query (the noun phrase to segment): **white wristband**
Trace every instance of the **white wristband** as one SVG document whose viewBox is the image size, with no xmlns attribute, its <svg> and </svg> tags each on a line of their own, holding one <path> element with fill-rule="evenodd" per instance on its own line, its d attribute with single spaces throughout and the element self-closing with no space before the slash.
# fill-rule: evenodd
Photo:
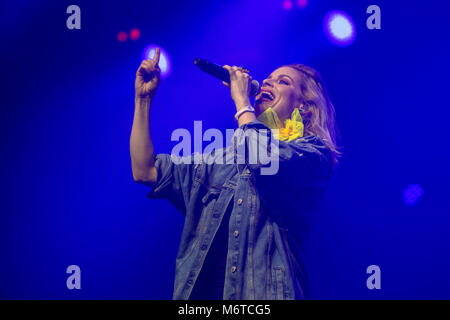
<svg viewBox="0 0 450 320">
<path fill-rule="evenodd" d="M 246 112 L 255 112 L 255 109 L 251 106 L 250 105 L 243 108 L 236 113 L 235 116 L 235 118 L 237 121 L 240 116 L 241 115 Z"/>
</svg>

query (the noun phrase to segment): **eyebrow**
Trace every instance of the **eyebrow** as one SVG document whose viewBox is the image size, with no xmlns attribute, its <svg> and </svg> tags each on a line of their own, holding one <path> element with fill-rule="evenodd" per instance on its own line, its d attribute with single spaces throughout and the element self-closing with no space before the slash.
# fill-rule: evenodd
<svg viewBox="0 0 450 320">
<path fill-rule="evenodd" d="M 280 74 L 278 77 L 279 80 L 279 78 L 284 76 L 289 78 L 292 82 L 296 82 L 288 75 L 284 74 Z M 270 74 L 268 78 L 271 79 L 272 77 Z"/>
</svg>

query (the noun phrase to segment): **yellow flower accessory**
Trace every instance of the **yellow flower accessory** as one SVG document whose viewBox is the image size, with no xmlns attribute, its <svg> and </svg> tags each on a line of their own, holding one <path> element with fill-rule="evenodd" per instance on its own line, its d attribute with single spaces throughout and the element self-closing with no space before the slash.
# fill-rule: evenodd
<svg viewBox="0 0 450 320">
<path fill-rule="evenodd" d="M 304 129 L 303 121 L 298 108 L 295 108 L 291 115 L 291 119 L 286 119 L 284 125 L 279 119 L 277 113 L 270 107 L 257 117 L 257 119 L 272 129 L 279 129 L 273 131 L 274 138 L 284 141 L 290 141 L 295 139 L 299 137 L 303 137 Z"/>
</svg>

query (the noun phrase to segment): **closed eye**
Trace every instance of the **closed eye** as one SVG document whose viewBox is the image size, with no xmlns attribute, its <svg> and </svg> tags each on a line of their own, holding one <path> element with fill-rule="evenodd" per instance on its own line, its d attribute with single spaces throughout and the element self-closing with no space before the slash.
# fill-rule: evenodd
<svg viewBox="0 0 450 320">
<path fill-rule="evenodd" d="M 282 84 L 289 85 L 289 83 L 285 80 L 280 80 L 281 85 Z"/>
</svg>

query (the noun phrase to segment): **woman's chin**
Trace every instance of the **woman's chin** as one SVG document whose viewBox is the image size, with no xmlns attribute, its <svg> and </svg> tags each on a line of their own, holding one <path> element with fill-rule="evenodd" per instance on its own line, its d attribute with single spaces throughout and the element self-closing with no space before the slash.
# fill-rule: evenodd
<svg viewBox="0 0 450 320">
<path fill-rule="evenodd" d="M 255 103 L 254 107 L 255 109 L 255 115 L 258 116 L 266 110 L 266 108 L 264 108 L 261 104 Z"/>
</svg>

